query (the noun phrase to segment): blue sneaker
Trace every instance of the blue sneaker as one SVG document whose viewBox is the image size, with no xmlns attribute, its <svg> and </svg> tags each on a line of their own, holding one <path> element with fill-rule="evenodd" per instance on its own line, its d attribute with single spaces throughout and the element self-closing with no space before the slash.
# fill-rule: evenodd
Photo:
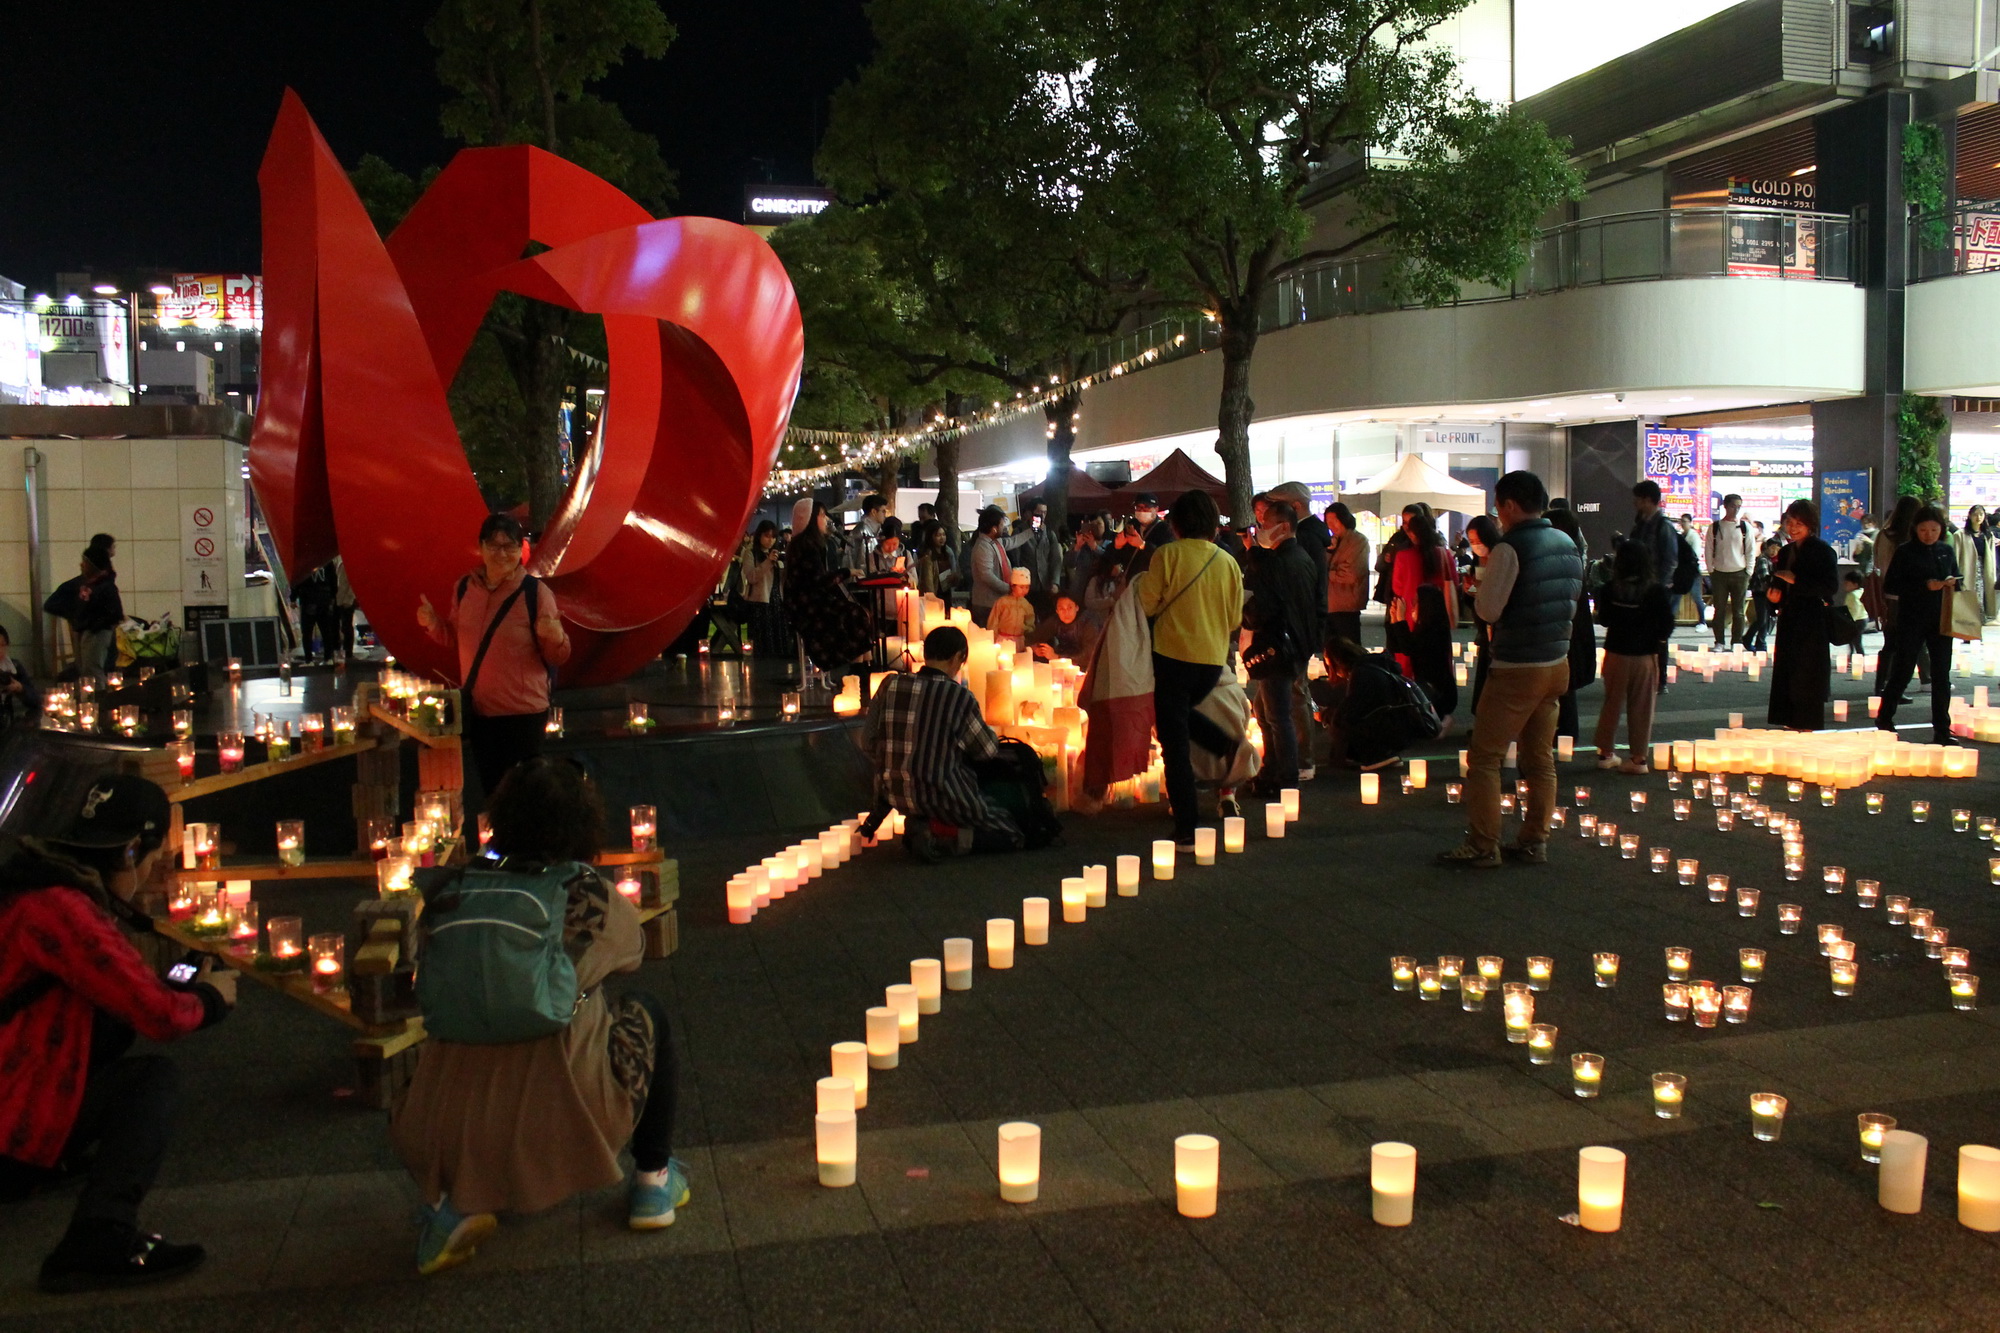
<svg viewBox="0 0 2000 1333">
<path fill-rule="evenodd" d="M 418 1241 L 417 1264 L 419 1273 L 427 1276 L 453 1267 L 473 1257 L 479 1245 L 497 1229 L 497 1219 L 491 1212 L 467 1216 L 457 1213 L 446 1197 L 435 1209 L 426 1209 L 425 1222 Z"/>
<path fill-rule="evenodd" d="M 658 1185 L 646 1184 L 635 1170 L 630 1189 L 628 1225 L 633 1230 L 665 1229 L 675 1222 L 677 1208 L 687 1202 L 691 1193 L 685 1167 L 678 1159 L 670 1158 L 665 1183 Z"/>
</svg>

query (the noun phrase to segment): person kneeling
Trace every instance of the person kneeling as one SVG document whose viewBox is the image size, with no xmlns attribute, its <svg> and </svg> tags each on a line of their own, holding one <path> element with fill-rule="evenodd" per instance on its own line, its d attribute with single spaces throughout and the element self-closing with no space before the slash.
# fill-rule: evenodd
<svg viewBox="0 0 2000 1333">
<path fill-rule="evenodd" d="M 614 973 L 636 971 L 644 953 L 639 912 L 589 862 L 598 852 L 604 812 L 594 784 L 570 761 L 537 757 L 509 771 L 491 800 L 489 850 L 467 867 L 421 872 L 419 1001 L 428 1031 L 410 1086 L 391 1118 L 391 1143 L 422 1191 L 428 1210 L 416 1253 L 419 1273 L 432 1274 L 467 1260 L 497 1225 L 495 1212 L 534 1212 L 620 1180 L 619 1149 L 629 1141 L 633 1162 L 627 1223 L 636 1231 L 668 1227 L 690 1195 L 686 1170 L 670 1153 L 676 1093 L 675 1065 L 665 1009 L 650 993 L 607 995 L 603 983 Z"/>
<path fill-rule="evenodd" d="M 1313 682 L 1321 705 L 1318 716 L 1328 732 L 1335 765 L 1376 772 L 1399 764 L 1401 751 L 1411 744 L 1435 739 L 1442 731 L 1442 723 L 1421 687 L 1414 688 L 1388 655 L 1373 655 L 1351 640 L 1336 637 L 1327 641 L 1322 652 L 1328 674 L 1323 682 Z"/>
<path fill-rule="evenodd" d="M 180 1081 L 173 1060 L 161 1054 L 126 1054 L 137 1037 L 166 1042 L 219 1022 L 235 1004 L 235 976 L 182 965 L 163 983 L 118 928 L 119 920 L 150 931 L 150 922 L 129 904 L 156 864 L 172 814 L 163 789 L 137 776 L 118 775 L 92 783 L 64 832 L 45 839 L 24 836 L 0 872 L 0 1081 L 0 1194 L 17 1195 L 77 1172 L 86 1180 L 67 1231 L 40 1269 L 42 1290 L 68 1292 L 141 1283 L 190 1272 L 206 1257 L 200 1245 L 171 1243 L 137 1229 L 137 1213 L 170 1144 Z"/>
<path fill-rule="evenodd" d="M 905 814 L 905 848 L 921 861 L 932 862 L 948 851 L 1014 851 L 1025 845 L 1021 827 L 986 796 L 977 765 L 1001 759 L 1001 743 L 982 717 L 979 703 L 957 678 L 970 652 L 965 634 L 953 626 L 933 628 L 924 640 L 924 666 L 919 672 L 889 675 L 873 698 L 861 741 L 874 769 L 877 808 L 897 808 Z"/>
</svg>

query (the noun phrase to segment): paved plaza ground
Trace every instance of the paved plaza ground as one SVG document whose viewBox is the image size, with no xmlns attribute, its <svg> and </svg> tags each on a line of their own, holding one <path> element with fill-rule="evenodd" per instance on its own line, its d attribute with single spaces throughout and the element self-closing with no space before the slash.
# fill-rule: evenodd
<svg viewBox="0 0 2000 1333">
<path fill-rule="evenodd" d="M 1063 846 L 925 869 L 891 849 L 871 852 L 740 927 L 724 923 L 721 877 L 773 849 L 766 838 L 682 847 L 682 948 L 633 979 L 667 998 L 683 1056 L 679 1153 L 691 1167 L 693 1198 L 666 1234 L 628 1233 L 617 1190 L 506 1224 L 470 1265 L 430 1280 L 412 1270 L 417 1195 L 385 1146 L 385 1116 L 353 1106 L 343 1031 L 249 987 L 232 1021 L 175 1047 L 189 1089 L 179 1139 L 145 1220 L 210 1247 L 210 1263 L 190 1280 L 141 1294 L 54 1299 L 33 1292 L 33 1269 L 71 1205 L 66 1193 L 0 1212 L 0 1329 L 793 1329 L 1472 1330 L 1986 1330 L 2000 1328 L 1996 1240 L 1955 1223 L 1956 1152 L 1963 1142 L 2000 1142 L 2000 1007 L 1954 1013 L 1940 966 L 1876 912 L 1818 890 L 1817 867 L 1835 863 L 1931 907 L 2000 992 L 2000 890 L 1987 882 L 1988 844 L 1950 830 L 1950 807 L 2000 814 L 2000 755 L 1985 747 L 1976 781 L 1878 779 L 1889 812 L 1868 817 L 1859 790 L 1783 808 L 1804 818 L 1809 882 L 1785 884 L 1778 838 L 1670 819 L 1664 780 L 1600 774 L 1580 760 L 1562 775 L 1622 826 L 1765 892 L 1755 919 L 1573 836 L 1559 837 L 1548 867 L 1450 872 L 1429 863 L 1461 830 L 1437 762 L 1429 790 L 1362 808 L 1352 774 L 1312 783 L 1287 838 L 1268 842 L 1254 817 L 1248 851 L 1121 898 L 947 998 L 895 1071 L 876 1074 L 863 1115 L 858 1188 L 818 1187 L 811 1143 L 814 1087 L 833 1041 L 862 1037 L 862 1013 L 946 936 L 973 935 L 1084 865 L 1143 850 L 1166 826 L 1158 809 L 1071 819 Z M 1390 989 L 1389 956 L 1443 954 L 1555 957 L 1556 977 L 1536 1016 L 1560 1026 L 1561 1064 L 1539 1069 L 1503 1037 L 1498 996 L 1478 1015 Z M 1696 976 L 1734 982 L 1736 949 L 1752 943 L 1771 952 L 1749 1022 L 1705 1031 L 1662 1018 L 1663 946 L 1692 946 Z M 1890 1112 L 1932 1144 L 1924 1213 L 1886 1214 L 1856 1144 L 1855 1112 Z M 1624 1230 L 1598 1236 L 1563 1222 L 1576 1206 L 1576 1149 L 1614 1145 L 1630 1154 Z M 1421 1165 L 1414 1225 L 1384 1230 L 1369 1220 L 1368 1145 L 1389 1138 L 1416 1144 Z M 1659 738 L 1706 736 L 1731 709 L 1762 719 L 1763 684 L 1682 683 L 1663 699 Z M 1222 1140 L 1219 1214 L 1197 1222 L 1175 1214 L 1171 1142 L 1192 1131 Z M 995 1125 L 1035 1120 L 1045 1131 L 1041 1200 L 1017 1207 L 995 1196 Z M 1837 921 L 1861 944 L 1859 993 L 1834 999 L 1809 925 Z M 1689 1075 L 1687 1115 L 1670 1123 L 1650 1113 L 1648 1075 L 1669 1068 Z M 1781 1142 L 1752 1141 L 1746 1099 L 1757 1090 L 1791 1098 Z M 1568 1053 L 1606 1055 L 1605 1095 L 1587 1103 L 1570 1094 Z M 1615 990 L 1590 984 L 1591 953 L 1623 956 Z M 1806 904 L 1808 931 L 1779 935 L 1777 901 Z M 1910 799 L 1930 798 L 1939 815 L 1913 825 Z M 1865 683 L 1840 682 L 1863 724 Z M 1631 788 L 1652 794 L 1647 815 L 1626 813 Z"/>
</svg>

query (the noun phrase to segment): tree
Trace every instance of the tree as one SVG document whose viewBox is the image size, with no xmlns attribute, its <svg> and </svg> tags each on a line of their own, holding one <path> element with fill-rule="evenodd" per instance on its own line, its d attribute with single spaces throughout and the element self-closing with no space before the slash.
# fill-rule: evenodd
<svg viewBox="0 0 2000 1333">
<path fill-rule="evenodd" d="M 1070 59 L 1026 0 L 873 0 L 868 10 L 879 50 L 858 78 L 836 94 L 817 169 L 843 202 L 809 222 L 785 228 L 777 242 L 788 264 L 834 247 L 850 251 L 849 276 L 864 279 L 840 292 L 841 319 L 814 315 L 822 294 L 809 279 L 799 283 L 810 334 L 835 335 L 812 354 L 834 360 L 867 397 L 908 409 L 958 391 L 979 402 L 1035 396 L 1076 378 L 1085 355 L 1147 298 L 1147 276 L 1125 261 L 1120 228 L 1077 183 L 1087 165 L 1060 73 Z M 1076 399 L 1068 392 L 1042 403 L 1049 430 L 1051 524 L 1064 522 Z"/>
<path fill-rule="evenodd" d="M 1048 0 L 1040 7 L 1054 34 L 1046 47 L 1073 62 L 1062 95 L 1075 136 L 1093 152 L 1084 185 L 1129 228 L 1163 297 L 1198 304 L 1217 324 L 1223 361 L 1217 448 L 1225 465 L 1232 517 L 1250 512 L 1250 374 L 1262 309 L 1276 282 L 1306 264 L 1374 248 L 1392 250 L 1391 288 L 1428 304 L 1452 298 L 1463 281 L 1506 284 L 1525 262 L 1538 220 L 1552 205 L 1580 193 L 1581 179 L 1541 124 L 1475 99 L 1461 87 L 1452 54 L 1427 40 L 1434 26 L 1465 8 L 1470 0 Z M 1350 240 L 1329 249 L 1305 250 L 1310 221 L 1300 199 L 1308 186 L 1344 164 L 1363 167 L 1348 195 Z"/>
<path fill-rule="evenodd" d="M 652 136 L 639 132 L 589 88 L 630 55 L 657 59 L 676 34 L 654 0 L 445 0 L 425 30 L 439 54 L 438 77 L 452 95 L 440 115 L 446 135 L 469 146 L 535 145 L 566 158 L 605 178 L 657 214 L 672 196 L 673 179 Z M 563 453 L 583 443 L 564 434 L 561 404 L 569 394 L 578 402 L 587 377 L 576 350 L 603 358 L 602 321 L 537 301 L 503 293 L 494 303 L 450 390 L 453 411 L 482 489 L 496 503 L 526 499 L 532 528 L 540 529 L 561 499 Z M 402 219 L 421 191 L 418 181 L 371 154 L 364 157 L 351 178 L 379 227 L 386 231 Z"/>
</svg>

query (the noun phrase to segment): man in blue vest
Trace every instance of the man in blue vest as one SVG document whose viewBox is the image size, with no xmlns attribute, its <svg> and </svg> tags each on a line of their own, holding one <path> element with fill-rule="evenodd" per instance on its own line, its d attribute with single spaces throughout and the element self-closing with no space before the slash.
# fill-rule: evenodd
<svg viewBox="0 0 2000 1333">
<path fill-rule="evenodd" d="M 1469 828 L 1463 844 L 1437 857 L 1443 865 L 1492 868 L 1502 864 L 1500 766 L 1510 743 L 1518 742 L 1518 769 L 1529 785 L 1518 841 L 1503 850 L 1508 858 L 1528 864 L 1545 864 L 1556 782 L 1553 748 L 1560 700 L 1568 689 L 1572 622 L 1584 575 L 1576 543 L 1542 517 L 1549 498 L 1543 482 L 1531 472 L 1514 471 L 1501 478 L 1496 487 L 1497 516 L 1504 535 L 1489 557 L 1475 602 L 1479 618 L 1493 627 L 1489 676 L 1478 703 L 1469 747 L 1466 804 Z"/>
</svg>

